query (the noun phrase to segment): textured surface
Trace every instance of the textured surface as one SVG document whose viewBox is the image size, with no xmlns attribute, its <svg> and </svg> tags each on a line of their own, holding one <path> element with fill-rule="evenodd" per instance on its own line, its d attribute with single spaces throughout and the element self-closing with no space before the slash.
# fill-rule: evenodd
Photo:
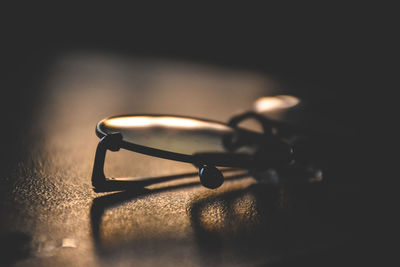
<svg viewBox="0 0 400 267">
<path fill-rule="evenodd" d="M 354 188 L 335 185 L 328 186 L 324 183 L 284 188 L 258 184 L 253 178 L 236 174 L 217 190 L 208 190 L 199 185 L 196 170 L 193 166 L 122 151 L 108 154 L 105 172 L 117 176 L 156 177 L 162 175 L 188 174 L 185 178 L 126 193 L 97 194 L 92 191 L 90 179 L 95 150 L 98 140 L 93 129 L 99 120 L 111 115 L 135 113 L 162 113 L 186 115 L 226 121 L 234 114 L 250 109 L 258 97 L 279 93 L 279 86 L 268 78 L 257 73 L 181 63 L 146 61 L 94 54 L 71 54 L 56 61 L 49 71 L 48 77 L 43 84 L 43 94 L 33 116 L 32 124 L 23 141 L 23 146 L 27 156 L 19 162 L 17 169 L 6 180 L 10 190 L 2 202 L 3 244 L 7 248 L 3 261 L 21 266 L 150 266 L 252 266 L 292 261 L 307 255 L 318 255 L 354 240 L 352 218 L 356 217 L 355 210 L 345 199 L 354 194 Z"/>
</svg>

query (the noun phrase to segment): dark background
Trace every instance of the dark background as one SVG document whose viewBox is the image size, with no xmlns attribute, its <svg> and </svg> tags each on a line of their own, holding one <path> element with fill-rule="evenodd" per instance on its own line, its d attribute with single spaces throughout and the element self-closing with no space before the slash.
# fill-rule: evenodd
<svg viewBox="0 0 400 267">
<path fill-rule="evenodd" d="M 288 93 L 311 99 L 316 102 L 329 96 L 331 101 L 329 106 L 320 106 L 315 112 L 320 112 L 344 127 L 349 127 L 355 131 L 339 144 L 346 152 L 331 156 L 337 163 L 336 173 L 345 172 L 336 182 L 355 185 L 362 190 L 338 200 L 338 208 L 347 207 L 346 215 L 352 214 L 352 209 L 359 209 L 349 222 L 355 224 L 354 238 L 350 245 L 325 251 L 319 255 L 310 255 L 296 260 L 295 264 L 325 263 L 326 257 L 337 263 L 364 261 L 365 253 L 373 251 L 379 260 L 383 260 L 377 246 L 386 235 L 375 232 L 381 226 L 383 213 L 376 201 L 380 195 L 376 192 L 371 199 L 371 189 L 377 177 L 367 163 L 378 164 L 373 158 L 376 144 L 374 140 L 381 137 L 370 130 L 371 119 L 382 128 L 385 124 L 381 110 L 386 106 L 379 96 L 382 92 L 376 86 L 377 71 L 381 65 L 380 60 L 384 58 L 381 44 L 386 42 L 382 35 L 388 29 L 377 22 L 380 11 L 372 7 L 358 6 L 292 6 L 277 10 L 271 7 L 253 7 L 247 4 L 238 6 L 207 7 L 194 6 L 184 11 L 181 7 L 171 10 L 160 6 L 143 9 L 136 7 L 116 9 L 106 6 L 100 11 L 87 7 L 59 7 L 55 10 L 45 8 L 38 10 L 27 7 L 11 11 L 4 24 L 6 29 L 2 34 L 2 58 L 1 101 L 2 127 L 1 132 L 2 148 L 0 153 L 1 191 L 4 199 L 14 184 L 8 177 L 27 153 L 22 141 L 25 131 L 31 127 L 31 116 L 40 104 L 37 100 L 41 97 L 42 82 L 47 76 L 48 67 L 58 55 L 71 50 L 98 51 L 139 58 L 161 58 L 208 64 L 235 69 L 245 69 L 271 75 L 289 88 Z M 2 224 L 4 230 L 9 226 Z M 8 235 L 2 231 L 3 237 Z"/>
<path fill-rule="evenodd" d="M 47 9 L 35 7 L 20 9 L 11 9 L 5 19 L 2 42 L 3 70 L 1 108 L 8 131 L 1 131 L 7 144 L 14 148 L 18 134 L 30 121 L 29 116 L 41 94 L 41 82 L 46 78 L 50 64 L 62 54 L 69 51 L 85 51 L 110 53 L 140 58 L 185 60 L 190 62 L 205 63 L 232 68 L 252 70 L 271 75 L 290 88 L 288 93 L 312 99 L 315 103 L 326 98 L 330 98 L 330 106 L 320 105 L 315 113 L 321 113 L 362 133 L 355 141 L 362 143 L 374 129 L 370 125 L 370 118 L 380 118 L 374 123 L 383 124 L 387 116 L 381 116 L 386 105 L 383 92 L 388 89 L 379 73 L 386 59 L 391 56 L 390 43 L 385 34 L 390 30 L 390 16 L 385 17 L 379 7 L 353 5 L 341 6 L 324 4 L 311 6 L 295 5 L 290 8 L 260 7 L 248 5 L 228 6 L 195 6 L 186 11 L 175 8 L 130 7 L 124 8 L 105 6 L 95 8 L 90 6 L 65 6 Z M 4 160 L 14 158 L 7 152 Z M 6 149 L 2 151 L 13 151 L 18 155 L 17 149 Z"/>
</svg>

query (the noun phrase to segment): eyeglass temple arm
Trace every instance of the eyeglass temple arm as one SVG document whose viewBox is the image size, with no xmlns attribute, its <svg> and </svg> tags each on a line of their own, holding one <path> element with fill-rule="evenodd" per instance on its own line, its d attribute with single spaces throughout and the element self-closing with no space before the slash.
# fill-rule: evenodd
<svg viewBox="0 0 400 267">
<path fill-rule="evenodd" d="M 120 150 L 122 143 L 122 135 L 119 133 L 114 133 L 103 136 L 100 140 L 97 147 L 92 175 L 92 184 L 94 192 L 107 192 L 121 190 L 126 190 L 130 188 L 136 188 L 141 185 L 144 186 L 158 182 L 169 180 L 170 177 L 163 177 L 149 181 L 142 181 L 131 178 L 123 178 L 123 180 L 116 178 L 106 178 L 104 172 L 105 159 L 107 150 L 116 151 Z M 213 189 L 222 185 L 224 179 L 222 173 L 215 166 L 202 164 L 198 164 L 200 181 L 205 187 Z"/>
<path fill-rule="evenodd" d="M 92 185 L 95 192 L 107 192 L 116 190 L 121 189 L 121 185 L 119 183 L 115 183 L 106 178 L 104 172 L 104 167 L 106 154 L 107 150 L 115 151 L 119 151 L 121 147 L 122 137 L 121 133 L 115 133 L 106 135 L 100 139 L 96 151 L 93 170 L 92 175 Z"/>
<path fill-rule="evenodd" d="M 181 178 L 181 175 L 173 176 L 167 176 L 156 178 L 149 180 L 138 180 L 134 178 L 107 178 L 104 173 L 105 158 L 107 150 L 116 151 L 120 150 L 122 143 L 122 135 L 119 133 L 112 133 L 101 138 L 97 146 L 92 175 L 92 184 L 94 192 L 108 192 L 122 190 L 137 189 L 141 186 L 145 186 L 156 183 L 171 180 L 171 178 Z M 218 188 L 223 182 L 223 175 L 218 169 L 213 166 L 199 165 L 199 174 L 201 183 L 208 188 Z M 186 177 L 187 173 L 183 176 Z"/>
</svg>

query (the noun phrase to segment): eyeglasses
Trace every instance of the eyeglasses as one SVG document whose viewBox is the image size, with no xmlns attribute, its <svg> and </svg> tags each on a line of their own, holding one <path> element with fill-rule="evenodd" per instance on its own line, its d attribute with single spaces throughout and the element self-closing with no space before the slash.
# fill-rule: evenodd
<svg viewBox="0 0 400 267">
<path fill-rule="evenodd" d="M 101 120 L 96 127 L 96 133 L 100 140 L 97 147 L 92 177 L 92 184 L 95 191 L 100 192 L 119 190 L 129 187 L 135 179 L 119 178 L 106 178 L 104 172 L 105 157 L 107 150 L 116 151 L 123 149 L 156 157 L 192 164 L 199 169 L 200 182 L 204 186 L 211 189 L 220 187 L 224 180 L 222 172 L 217 168 L 228 167 L 256 171 L 263 171 L 273 168 L 281 169 L 293 164 L 295 156 L 294 150 L 287 137 L 293 133 L 293 129 L 276 121 L 270 120 L 256 112 L 247 112 L 234 117 L 227 123 L 191 117 L 154 114 L 141 114 L 114 116 Z M 261 124 L 263 131 L 262 133 L 239 127 L 240 122 L 250 118 L 254 119 Z"/>
</svg>

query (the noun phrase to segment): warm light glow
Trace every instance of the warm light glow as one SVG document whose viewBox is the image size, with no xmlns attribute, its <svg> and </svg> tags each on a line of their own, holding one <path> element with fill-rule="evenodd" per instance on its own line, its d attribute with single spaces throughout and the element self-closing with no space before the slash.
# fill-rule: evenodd
<svg viewBox="0 0 400 267">
<path fill-rule="evenodd" d="M 300 99 L 294 96 L 288 95 L 278 95 L 276 96 L 262 97 L 256 100 L 254 107 L 257 113 L 258 112 L 272 112 L 277 111 L 282 109 L 286 109 L 295 106 L 300 103 Z"/>
<path fill-rule="evenodd" d="M 168 127 L 191 128 L 217 128 L 223 130 L 227 130 L 226 126 L 215 123 L 211 123 L 194 119 L 168 116 L 124 116 L 122 117 L 118 117 L 107 119 L 104 122 L 105 125 L 109 127 L 120 127 L 124 128 L 133 127 Z"/>
</svg>

